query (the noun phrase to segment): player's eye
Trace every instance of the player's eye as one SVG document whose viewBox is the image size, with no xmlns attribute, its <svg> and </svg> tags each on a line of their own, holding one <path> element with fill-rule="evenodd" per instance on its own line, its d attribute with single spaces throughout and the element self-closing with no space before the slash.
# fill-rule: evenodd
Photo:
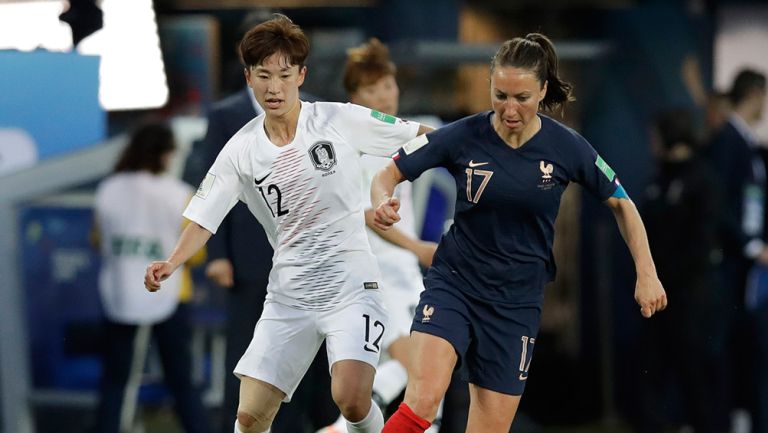
<svg viewBox="0 0 768 433">
<path fill-rule="evenodd" d="M 506 99 L 506 95 L 502 93 L 497 93 L 495 96 L 496 98 L 500 100 L 504 100 Z"/>
</svg>

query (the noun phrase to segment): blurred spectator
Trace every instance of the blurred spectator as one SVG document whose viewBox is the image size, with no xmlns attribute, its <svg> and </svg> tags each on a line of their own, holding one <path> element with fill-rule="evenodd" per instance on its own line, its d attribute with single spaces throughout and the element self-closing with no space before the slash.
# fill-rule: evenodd
<svg viewBox="0 0 768 433">
<path fill-rule="evenodd" d="M 220 430 L 229 433 L 232 429 L 232 415 L 237 413 L 240 385 L 240 380 L 232 373 L 240 358 L 250 344 L 255 326 L 262 312 L 271 267 L 273 250 L 262 227 L 243 203 L 239 202 L 229 213 L 207 245 L 209 262 L 205 274 L 217 285 L 227 290 L 226 311 L 227 320 L 225 365 L 226 371 L 224 402 Z M 249 121 L 264 112 L 242 77 L 243 89 L 214 104 L 208 115 L 208 126 L 204 140 L 195 143 L 186 163 L 184 179 L 193 183 L 200 182 L 228 140 Z M 314 431 L 334 421 L 337 410 L 330 393 L 330 376 L 323 346 L 290 402 L 280 409 L 271 427 L 271 433 L 300 433 L 306 429 L 306 423 Z M 259 22 L 272 18 L 270 14 L 256 12 L 247 16 L 242 26 L 240 36 Z M 311 102 L 318 99 L 302 91 L 299 99 Z M 240 77 L 244 67 L 240 65 Z"/>
<path fill-rule="evenodd" d="M 754 70 L 744 69 L 738 73 L 732 85 L 729 96 L 733 111 L 720 131 L 714 136 L 711 147 L 712 161 L 720 176 L 719 180 L 727 194 L 725 203 L 724 258 L 724 278 L 728 285 L 729 297 L 727 301 L 731 313 L 732 327 L 729 333 L 732 357 L 729 369 L 734 372 L 732 395 L 735 407 L 744 408 L 750 411 L 754 422 L 757 410 L 755 377 L 756 370 L 755 332 L 744 309 L 745 286 L 748 272 L 754 262 L 768 263 L 768 250 L 764 241 L 764 232 L 766 177 L 765 165 L 760 155 L 758 143 L 754 128 L 761 118 L 766 95 L 766 76 Z"/>
<path fill-rule="evenodd" d="M 643 323 L 643 341 L 639 351 L 644 378 L 640 382 L 640 405 L 635 430 L 642 433 L 662 433 L 669 419 L 669 395 L 681 395 L 684 417 L 697 433 L 726 433 L 729 428 L 728 410 L 723 399 L 725 370 L 724 366 L 726 323 L 723 317 L 727 314 L 722 286 L 716 277 L 719 261 L 717 234 L 720 204 L 719 186 L 708 163 L 699 155 L 695 137 L 692 112 L 679 109 L 666 112 L 657 118 L 655 150 L 658 162 L 656 177 L 647 188 L 644 204 L 641 210 L 659 277 L 664 282 L 669 298 L 676 306 L 659 315 L 658 320 Z M 669 393 L 671 385 L 679 389 L 680 393 Z"/>
<path fill-rule="evenodd" d="M 182 213 L 193 190 L 188 185 L 165 174 L 176 145 L 172 130 L 165 124 L 147 124 L 136 130 L 117 163 L 113 173 L 98 186 L 95 202 L 95 216 L 102 257 L 99 288 L 106 316 L 103 367 L 97 423 L 97 433 L 131 432 L 138 392 L 150 338 L 154 336 L 162 363 L 165 382 L 174 398 L 177 415 L 186 432 L 210 433 L 212 427 L 199 393 L 192 381 L 191 334 L 187 308 L 179 302 L 182 289 L 182 274 L 169 279 L 164 292 L 150 293 L 143 289 L 142 275 L 147 261 L 165 257 L 170 253 L 182 226 Z"/>
<path fill-rule="evenodd" d="M 724 125 L 728 120 L 731 113 L 731 106 L 728 94 L 720 92 L 714 92 L 709 95 L 706 107 L 705 132 L 705 136 L 709 138 L 716 133 L 721 130 Z"/>
</svg>

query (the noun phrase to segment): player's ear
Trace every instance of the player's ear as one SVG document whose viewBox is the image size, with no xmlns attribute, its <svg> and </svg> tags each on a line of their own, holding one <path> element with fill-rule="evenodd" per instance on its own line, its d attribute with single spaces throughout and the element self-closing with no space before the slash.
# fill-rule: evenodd
<svg viewBox="0 0 768 433">
<path fill-rule="evenodd" d="M 306 66 L 302 66 L 299 72 L 299 74 L 297 82 L 298 86 L 301 86 L 303 83 L 306 75 L 307 69 L 307 67 Z"/>
<path fill-rule="evenodd" d="M 545 98 L 547 91 L 548 84 L 548 80 L 545 80 L 542 85 L 541 87 L 541 91 L 539 97 L 539 102 L 543 101 L 544 97 Z"/>
</svg>

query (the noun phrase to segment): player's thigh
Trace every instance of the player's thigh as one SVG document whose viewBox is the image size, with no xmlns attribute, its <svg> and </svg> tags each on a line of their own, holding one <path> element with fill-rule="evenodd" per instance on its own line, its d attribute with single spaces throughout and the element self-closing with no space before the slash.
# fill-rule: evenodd
<svg viewBox="0 0 768 433">
<path fill-rule="evenodd" d="M 318 312 L 300 310 L 273 302 L 267 302 L 254 331 L 253 339 L 235 368 L 235 374 L 240 377 L 247 376 L 272 385 L 286 394 L 285 401 L 289 401 L 314 358 L 322 342 L 323 336 L 316 324 Z"/>
<path fill-rule="evenodd" d="M 388 329 L 388 315 L 377 288 L 363 294 L 358 299 L 339 306 L 330 311 L 321 313 L 318 323 L 321 332 L 325 337 L 329 368 L 333 369 L 334 364 L 343 360 L 355 360 L 364 362 L 375 368 L 378 363 L 380 354 L 383 349 L 383 338 Z"/>
<path fill-rule="evenodd" d="M 467 381 L 480 387 L 502 393 L 513 395 L 523 394 L 533 356 L 539 326 L 541 310 L 539 306 L 511 307 L 495 304 L 475 302 L 471 308 L 473 339 L 467 351 L 465 372 Z"/>
<path fill-rule="evenodd" d="M 451 343 L 441 337 L 415 331 L 411 334 L 410 341 L 411 354 L 409 362 L 409 377 L 405 397 L 405 401 L 415 413 L 427 419 L 434 419 L 438 406 L 449 386 L 453 372 L 458 360 L 455 348 Z"/>
<path fill-rule="evenodd" d="M 266 430 L 272 423 L 282 402 L 287 397 L 285 393 L 273 385 L 244 375 L 241 379 L 237 419 L 239 423 L 250 430 L 261 432 Z"/>
<path fill-rule="evenodd" d="M 470 398 L 470 405 L 467 424 L 466 433 L 508 432 L 517 411 L 521 397 L 521 395 L 514 395 L 506 394 L 484 388 L 473 384 L 469 384 Z"/>
<path fill-rule="evenodd" d="M 420 272 L 415 275 L 411 272 L 405 272 L 401 275 L 390 272 L 385 275 L 382 269 L 382 278 L 383 288 L 382 295 L 389 317 L 389 328 L 383 338 L 383 346 L 388 350 L 393 343 L 409 335 L 415 309 L 419 302 L 421 293 L 424 288 Z"/>
<path fill-rule="evenodd" d="M 350 359 L 336 361 L 331 368 L 331 390 L 333 399 L 339 407 L 346 408 L 361 404 L 367 404 L 371 397 L 372 390 L 375 372 L 375 368 L 366 362 Z"/>
</svg>

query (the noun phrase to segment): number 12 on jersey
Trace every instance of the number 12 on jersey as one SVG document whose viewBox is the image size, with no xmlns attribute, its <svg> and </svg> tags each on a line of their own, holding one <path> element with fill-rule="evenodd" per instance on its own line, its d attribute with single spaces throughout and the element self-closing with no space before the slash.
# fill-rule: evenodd
<svg viewBox="0 0 768 433">
<path fill-rule="evenodd" d="M 266 205 L 270 211 L 273 217 L 287 215 L 290 211 L 287 209 L 282 209 L 282 195 L 276 184 L 271 184 L 266 187 L 267 191 L 265 195 L 264 187 L 258 185 L 257 187 Z M 272 208 L 268 199 L 266 195 L 273 195 L 273 193 L 276 194 L 276 199 L 277 215 Z"/>
</svg>

